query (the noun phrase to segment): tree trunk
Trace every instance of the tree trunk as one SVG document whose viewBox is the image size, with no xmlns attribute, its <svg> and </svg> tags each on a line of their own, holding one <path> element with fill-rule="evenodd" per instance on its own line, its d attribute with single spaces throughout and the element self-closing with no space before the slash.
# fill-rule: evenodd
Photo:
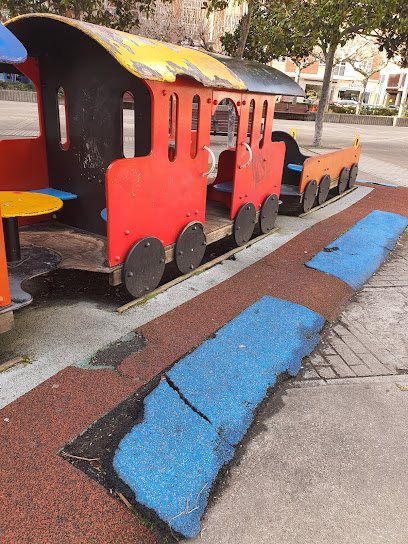
<svg viewBox="0 0 408 544">
<path fill-rule="evenodd" d="M 74 18 L 80 20 L 81 12 L 80 6 L 78 1 L 76 1 L 73 3 L 74 11 Z"/>
<path fill-rule="evenodd" d="M 295 76 L 295 82 L 299 84 L 300 77 L 301 73 L 302 70 L 300 66 L 296 65 Z M 296 104 L 297 102 L 297 98 L 295 95 L 292 99 L 292 104 Z"/>
<path fill-rule="evenodd" d="M 323 127 L 324 115 L 327 106 L 334 62 L 334 58 L 336 47 L 331 44 L 325 56 L 325 70 L 324 74 L 321 94 L 317 111 L 315 126 L 315 133 L 312 147 L 319 147 L 321 143 Z"/>
<path fill-rule="evenodd" d="M 242 21 L 241 28 L 241 32 L 238 44 L 236 51 L 235 58 L 242 59 L 244 53 L 245 47 L 249 32 L 255 0 L 248 0 L 247 5 L 247 13 L 243 16 Z"/>
<path fill-rule="evenodd" d="M 365 95 L 366 88 L 368 83 L 368 78 L 366 77 L 364 77 L 362 84 L 362 90 L 360 91 L 358 103 L 356 109 L 356 115 L 359 115 L 360 113 L 363 102 Z"/>
</svg>

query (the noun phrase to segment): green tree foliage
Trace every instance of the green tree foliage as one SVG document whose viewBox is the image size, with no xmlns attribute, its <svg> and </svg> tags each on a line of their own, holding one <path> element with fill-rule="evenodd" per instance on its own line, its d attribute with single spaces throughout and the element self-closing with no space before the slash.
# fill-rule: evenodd
<svg viewBox="0 0 408 544">
<path fill-rule="evenodd" d="M 102 0 L 0 0 L 0 8 L 8 17 L 12 17 L 23 14 L 30 13 L 52 13 L 71 17 L 93 23 L 121 30 L 130 31 L 133 27 L 138 26 L 140 13 L 143 12 L 148 15 L 155 10 L 155 0 L 111 0 L 107 3 Z"/>
<path fill-rule="evenodd" d="M 266 63 L 282 55 L 300 59 L 308 56 L 315 44 L 316 40 L 304 35 L 302 29 L 295 28 L 291 22 L 294 4 L 287 6 L 283 3 L 262 3 L 255 6 L 251 21 L 249 33 L 243 52 L 243 57 L 250 60 L 255 60 L 262 63 Z M 220 39 L 226 53 L 231 56 L 236 56 L 237 49 L 242 31 L 242 19 L 234 32 L 228 32 Z"/>
<path fill-rule="evenodd" d="M 385 50 L 389 59 L 394 58 L 403 67 L 408 67 L 408 4 L 406 0 L 394 1 L 394 8 L 389 16 L 382 20 L 376 33 L 381 49 Z"/>
<path fill-rule="evenodd" d="M 399 53 L 405 59 L 407 55 L 408 11 L 406 0 L 292 0 L 288 3 L 273 5 L 259 3 L 254 9 L 254 16 L 250 24 L 248 46 L 244 51 L 244 55 L 264 62 L 280 55 L 286 55 L 290 57 L 308 56 L 316 45 L 323 51 L 325 62 L 325 72 L 316 120 L 314 145 L 319 146 L 322 138 L 323 117 L 328 101 L 335 51 L 339 46 L 343 46 L 357 35 L 375 35 L 380 45 L 386 50 L 389 57 Z M 234 44 L 239 36 L 239 32 L 226 35 L 223 40 L 227 53 L 234 54 Z"/>
</svg>

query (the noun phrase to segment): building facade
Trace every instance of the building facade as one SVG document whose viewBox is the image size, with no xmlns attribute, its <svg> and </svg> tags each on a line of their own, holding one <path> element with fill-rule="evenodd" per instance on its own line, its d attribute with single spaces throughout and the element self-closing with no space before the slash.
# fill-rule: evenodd
<svg viewBox="0 0 408 544">
<path fill-rule="evenodd" d="M 386 68 L 382 69 L 378 87 L 378 91 L 380 103 L 381 103 L 387 107 L 392 106 L 399 107 L 403 98 L 404 98 L 404 91 L 407 95 L 406 90 L 408 83 L 408 69 L 402 69 L 393 63 L 389 63 Z"/>
<path fill-rule="evenodd" d="M 357 100 L 363 87 L 363 75 L 355 70 L 348 62 L 341 62 L 334 67 L 329 98 L 330 101 L 335 101 L 340 99 Z M 305 91 L 306 97 L 312 99 L 319 97 L 322 85 L 325 68 L 325 64 L 317 61 L 315 63 L 302 70 L 300 74 L 299 83 Z M 376 72 L 369 78 L 363 103 L 370 104 L 378 103 L 378 85 L 380 77 L 380 72 Z M 281 57 L 271 62 L 272 66 L 285 73 L 289 76 L 295 79 L 297 75 L 296 71 L 296 67 L 289 58 Z"/>
</svg>

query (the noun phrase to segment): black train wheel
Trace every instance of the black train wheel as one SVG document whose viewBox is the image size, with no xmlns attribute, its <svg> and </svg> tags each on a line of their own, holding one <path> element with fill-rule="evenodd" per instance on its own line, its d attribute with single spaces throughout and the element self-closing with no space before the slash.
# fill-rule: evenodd
<svg viewBox="0 0 408 544">
<path fill-rule="evenodd" d="M 260 210 L 259 223 L 261 232 L 265 234 L 271 231 L 274 227 L 278 213 L 279 207 L 279 200 L 276 194 L 270 194 L 264 201 L 262 205 Z"/>
<path fill-rule="evenodd" d="M 329 193 L 330 187 L 330 181 L 331 183 L 330 176 L 326 173 L 321 179 L 318 189 L 317 201 L 319 205 L 323 204 L 327 199 Z"/>
<path fill-rule="evenodd" d="M 129 293 L 136 298 L 140 298 L 156 288 L 162 277 L 165 266 L 165 251 L 162 243 L 157 238 L 151 237 L 147 237 L 140 240 L 134 244 L 128 253 L 123 266 L 122 273 L 122 280 Z"/>
<path fill-rule="evenodd" d="M 317 184 L 316 180 L 312 180 L 308 182 L 308 183 L 303 194 L 302 205 L 302 209 L 303 213 L 310 211 L 314 204 L 317 194 Z"/>
<path fill-rule="evenodd" d="M 354 163 L 351 168 L 350 171 L 348 182 L 348 188 L 350 188 L 354 187 L 358 173 L 358 164 L 356 163 Z"/>
<path fill-rule="evenodd" d="M 206 247 L 206 238 L 203 224 L 197 221 L 198 222 L 192 222 L 183 229 L 177 240 L 175 248 L 175 255 L 174 260 L 179 271 L 183 274 L 190 272 L 196 268 L 203 259 Z"/>
<path fill-rule="evenodd" d="M 341 171 L 339 176 L 338 183 L 336 187 L 336 193 L 337 195 L 341 195 L 346 189 L 349 181 L 349 171 L 348 167 L 344 167 Z"/>
<path fill-rule="evenodd" d="M 254 204 L 249 202 L 245 204 L 240 208 L 235 217 L 233 229 L 233 235 L 235 242 L 238 246 L 242 246 L 249 241 L 253 233 L 256 221 L 256 212 Z"/>
</svg>

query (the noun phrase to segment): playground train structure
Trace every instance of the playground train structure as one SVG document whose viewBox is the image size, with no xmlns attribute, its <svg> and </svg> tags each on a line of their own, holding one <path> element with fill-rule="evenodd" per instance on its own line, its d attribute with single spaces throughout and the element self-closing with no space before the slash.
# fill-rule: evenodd
<svg viewBox="0 0 408 544">
<path fill-rule="evenodd" d="M 305 212 L 327 200 L 330 191 L 340 194 L 355 184 L 361 147 L 355 142 L 350 148 L 311 157 L 304 156 L 291 134 L 272 130 L 275 104 L 278 96 L 303 96 L 303 89 L 287 76 L 269 66 L 178 46 L 50 14 L 29 14 L 10 20 L 1 28 L 0 45 L 1 56 L 0 72 L 24 74 L 33 82 L 37 93 L 39 120 L 39 137 L 0 140 L 0 195 L 5 191 L 20 195 L 23 206 L 27 193 L 50 195 L 62 203 L 54 214 L 12 217 L 17 227 L 10 230 L 3 205 L 4 236 L 0 223 L 0 332 L 10 326 L 12 312 L 30 302 L 32 297 L 20 288 L 23 280 L 59 267 L 107 273 L 113 286 L 123 283 L 133 298 L 142 297 L 157 287 L 162 277 L 166 263 L 174 261 L 181 274 L 190 272 L 200 265 L 207 245 L 231 234 L 237 245 L 246 245 L 257 226 L 262 234 L 273 230 L 280 202 L 289 209 Z M 218 111 L 228 103 L 235 114 L 234 145 L 224 147 L 217 160 L 211 135 L 216 129 Z M 17 255 L 7 248 L 13 244 L 19 245 Z M 131 133 L 129 139 L 123 134 L 127 122 Z"/>
</svg>

